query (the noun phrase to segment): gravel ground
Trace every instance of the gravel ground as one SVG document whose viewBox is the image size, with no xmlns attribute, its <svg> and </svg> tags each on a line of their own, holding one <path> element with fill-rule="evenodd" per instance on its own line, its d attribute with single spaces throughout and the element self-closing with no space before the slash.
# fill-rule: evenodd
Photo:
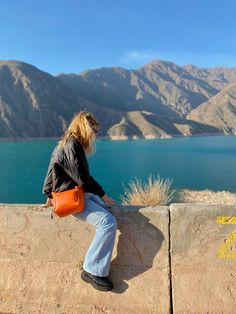
<svg viewBox="0 0 236 314">
<path fill-rule="evenodd" d="M 174 200 L 175 202 L 186 203 L 193 203 L 214 204 L 235 205 L 236 205 L 236 193 L 232 193 L 227 191 L 217 191 L 217 192 L 210 190 L 207 189 L 198 191 L 196 190 L 192 190 L 184 189 L 177 192 Z M 172 202 L 173 204 L 173 199 Z"/>
</svg>

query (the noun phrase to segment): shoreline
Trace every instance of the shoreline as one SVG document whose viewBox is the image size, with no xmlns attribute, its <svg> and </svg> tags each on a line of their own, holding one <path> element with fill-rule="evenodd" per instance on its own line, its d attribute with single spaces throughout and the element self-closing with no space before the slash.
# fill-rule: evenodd
<svg viewBox="0 0 236 314">
<path fill-rule="evenodd" d="M 216 191 L 207 188 L 199 190 L 190 189 L 186 188 L 181 188 L 177 189 L 173 188 L 174 192 L 173 197 L 169 203 L 165 205 L 159 205 L 162 206 L 168 206 L 171 204 L 180 204 L 178 203 L 187 204 L 205 204 L 214 205 L 212 204 L 219 205 L 236 205 L 236 191 L 222 190 L 216 190 Z M 4 201 L 0 200 L 0 205 L 13 204 L 32 204 L 19 201 L 15 202 Z M 34 203 L 35 204 L 42 204 L 42 202 Z M 122 205 L 122 203 L 118 202 L 117 205 Z M 133 206 L 138 206 L 137 204 Z M 142 206 L 144 205 L 139 205 Z"/>
<path fill-rule="evenodd" d="M 232 133 L 233 134 L 215 133 L 202 133 L 204 134 L 183 135 L 175 135 L 163 136 L 159 137 L 157 136 L 147 135 L 146 137 L 130 136 L 112 136 L 114 137 L 106 136 L 97 136 L 96 139 L 99 140 L 122 141 L 131 140 L 135 141 L 142 140 L 146 140 L 151 141 L 149 140 L 164 139 L 184 138 L 201 137 L 205 137 L 226 136 L 236 136 L 236 134 Z M 41 141 L 60 140 L 61 137 L 18 137 L 14 138 L 0 138 L 0 142 L 24 142 L 37 141 Z"/>
</svg>

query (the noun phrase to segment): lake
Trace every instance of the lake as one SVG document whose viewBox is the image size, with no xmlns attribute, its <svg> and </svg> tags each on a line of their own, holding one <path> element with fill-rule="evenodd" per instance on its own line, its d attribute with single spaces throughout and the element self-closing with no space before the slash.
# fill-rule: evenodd
<svg viewBox="0 0 236 314">
<path fill-rule="evenodd" d="M 178 190 L 183 188 L 199 190 L 208 188 L 217 191 L 224 190 L 236 192 L 236 136 L 206 136 L 202 137 L 184 137 L 165 139 L 116 141 L 98 139 L 96 154 L 88 158 L 91 173 L 109 195 L 119 202 L 119 195 L 124 194 L 124 188 L 130 180 L 136 177 L 143 180 L 147 179 L 149 174 L 158 175 L 162 178 L 168 178 L 173 179 L 172 187 Z M 51 153 L 56 144 L 56 140 L 31 140 L 33 141 L 0 142 L 0 203 L 43 203 L 46 199 L 41 191 Z"/>
</svg>

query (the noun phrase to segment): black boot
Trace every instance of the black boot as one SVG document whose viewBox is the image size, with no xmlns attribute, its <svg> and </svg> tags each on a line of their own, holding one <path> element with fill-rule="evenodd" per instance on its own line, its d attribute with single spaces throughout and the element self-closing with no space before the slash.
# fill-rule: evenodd
<svg viewBox="0 0 236 314">
<path fill-rule="evenodd" d="M 90 283 L 95 289 L 102 291 L 109 291 L 113 289 L 113 285 L 111 281 L 106 277 L 101 277 L 93 275 L 89 273 L 84 270 L 83 270 L 81 274 L 81 278 L 86 282 Z"/>
</svg>

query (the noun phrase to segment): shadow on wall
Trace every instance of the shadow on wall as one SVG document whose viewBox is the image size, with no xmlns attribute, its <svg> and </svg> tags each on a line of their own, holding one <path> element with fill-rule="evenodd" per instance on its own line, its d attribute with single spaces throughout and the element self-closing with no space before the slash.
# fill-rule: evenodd
<svg viewBox="0 0 236 314">
<path fill-rule="evenodd" d="M 129 286 L 127 282 L 125 282 L 145 272 L 153 267 L 153 262 L 162 245 L 165 238 L 161 231 L 157 227 L 150 223 L 150 219 L 139 212 L 140 207 L 136 206 L 129 207 L 126 210 L 124 205 L 121 210 L 112 210 L 112 214 L 116 217 L 118 225 L 118 232 L 120 232 L 117 248 L 117 255 L 111 264 L 110 275 L 114 283 L 113 293 L 123 293 L 127 290 Z"/>
</svg>

